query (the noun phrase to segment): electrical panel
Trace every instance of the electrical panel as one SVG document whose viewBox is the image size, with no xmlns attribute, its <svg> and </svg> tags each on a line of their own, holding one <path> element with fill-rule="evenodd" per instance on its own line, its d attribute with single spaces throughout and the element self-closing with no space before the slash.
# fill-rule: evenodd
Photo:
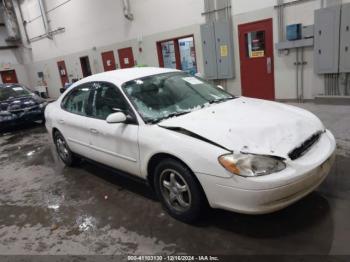
<svg viewBox="0 0 350 262">
<path fill-rule="evenodd" d="M 233 37 L 230 28 L 229 21 L 218 21 L 214 23 L 214 29 L 216 40 L 217 67 L 218 69 L 218 79 L 230 79 L 234 77 L 234 68 L 233 45 Z"/>
<path fill-rule="evenodd" d="M 314 38 L 314 25 L 310 25 L 308 26 L 303 26 L 302 29 L 302 39 L 307 39 Z"/>
<path fill-rule="evenodd" d="M 339 72 L 342 73 L 350 73 L 350 4 L 346 4 L 342 6 L 341 23 L 341 33 L 340 40 L 341 38 L 340 47 L 340 65 Z"/>
<path fill-rule="evenodd" d="M 204 67 L 204 73 L 206 78 L 209 79 L 216 79 L 218 75 L 217 69 L 216 58 L 216 50 L 215 52 L 216 47 L 215 43 L 214 24 L 212 23 L 207 23 L 209 24 L 205 24 L 201 25 L 201 29 L 202 47 L 203 51 Z"/>
<path fill-rule="evenodd" d="M 230 21 L 217 21 L 201 25 L 201 33 L 202 43 L 204 62 L 204 74 L 207 79 L 230 79 L 235 77 L 234 70 L 233 43 L 233 36 L 230 27 Z"/>
<path fill-rule="evenodd" d="M 338 73 L 339 71 L 339 49 L 340 29 L 341 6 L 335 6 L 321 9 L 315 11 L 315 33 L 314 64 L 315 72 L 319 74 Z"/>
</svg>

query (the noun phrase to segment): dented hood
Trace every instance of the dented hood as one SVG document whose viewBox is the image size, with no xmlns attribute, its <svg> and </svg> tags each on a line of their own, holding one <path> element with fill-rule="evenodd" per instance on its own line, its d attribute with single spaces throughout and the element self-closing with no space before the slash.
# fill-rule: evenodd
<svg viewBox="0 0 350 262">
<path fill-rule="evenodd" d="M 287 105 L 269 101 L 241 97 L 224 103 L 211 106 L 191 113 L 186 115 L 166 120 L 160 123 L 159 126 L 166 128 L 185 130 L 228 149 L 235 152 L 240 152 L 256 154 L 271 155 L 287 158 L 289 153 L 294 149 L 302 144 L 313 135 L 318 132 L 324 130 L 324 126 L 319 119 L 308 111 Z"/>
</svg>

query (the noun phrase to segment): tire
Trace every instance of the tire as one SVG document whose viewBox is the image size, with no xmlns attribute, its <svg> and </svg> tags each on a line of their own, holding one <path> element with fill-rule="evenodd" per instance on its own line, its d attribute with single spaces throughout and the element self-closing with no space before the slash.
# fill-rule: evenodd
<svg viewBox="0 0 350 262">
<path fill-rule="evenodd" d="M 70 167 L 74 166 L 78 163 L 80 159 L 70 150 L 68 145 L 62 134 L 60 132 L 56 131 L 54 135 L 54 141 L 56 149 L 57 152 L 60 158 L 64 163 L 66 166 Z"/>
<path fill-rule="evenodd" d="M 176 219 L 186 223 L 193 223 L 198 221 L 206 206 L 206 199 L 202 189 L 199 183 L 190 170 L 180 162 L 172 159 L 165 159 L 155 168 L 154 183 L 155 190 L 161 202 L 163 207 L 170 215 Z"/>
</svg>

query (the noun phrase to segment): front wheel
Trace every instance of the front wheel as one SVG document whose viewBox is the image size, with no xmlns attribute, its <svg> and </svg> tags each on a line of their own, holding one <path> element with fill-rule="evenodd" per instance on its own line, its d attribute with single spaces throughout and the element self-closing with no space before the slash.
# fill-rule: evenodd
<svg viewBox="0 0 350 262">
<path fill-rule="evenodd" d="M 75 156 L 71 150 L 70 150 L 66 141 L 61 133 L 57 131 L 54 135 L 54 141 L 56 148 L 58 154 L 61 160 L 68 166 L 73 166 L 79 161 L 78 157 Z"/>
<path fill-rule="evenodd" d="M 172 159 L 168 159 L 163 161 L 156 167 L 155 172 L 154 181 L 155 189 L 165 209 L 170 215 L 179 220 L 188 223 L 192 223 L 198 220 L 205 207 L 206 200 L 203 192 L 198 182 L 190 170 L 184 165 L 178 161 Z"/>
</svg>

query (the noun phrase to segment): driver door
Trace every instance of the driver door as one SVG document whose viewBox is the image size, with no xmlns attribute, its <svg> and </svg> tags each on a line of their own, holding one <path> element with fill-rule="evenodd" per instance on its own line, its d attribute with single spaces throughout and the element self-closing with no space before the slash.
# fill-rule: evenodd
<svg viewBox="0 0 350 262">
<path fill-rule="evenodd" d="M 124 123 L 110 124 L 105 121 L 110 114 L 122 111 L 128 114 L 133 114 L 132 110 L 119 89 L 112 84 L 103 82 L 93 82 L 94 91 L 92 107 L 92 112 L 90 126 L 90 146 L 95 155 L 94 160 L 122 171 L 135 175 L 140 175 L 139 160 L 138 133 L 139 128 L 138 124 L 126 124 Z"/>
</svg>

